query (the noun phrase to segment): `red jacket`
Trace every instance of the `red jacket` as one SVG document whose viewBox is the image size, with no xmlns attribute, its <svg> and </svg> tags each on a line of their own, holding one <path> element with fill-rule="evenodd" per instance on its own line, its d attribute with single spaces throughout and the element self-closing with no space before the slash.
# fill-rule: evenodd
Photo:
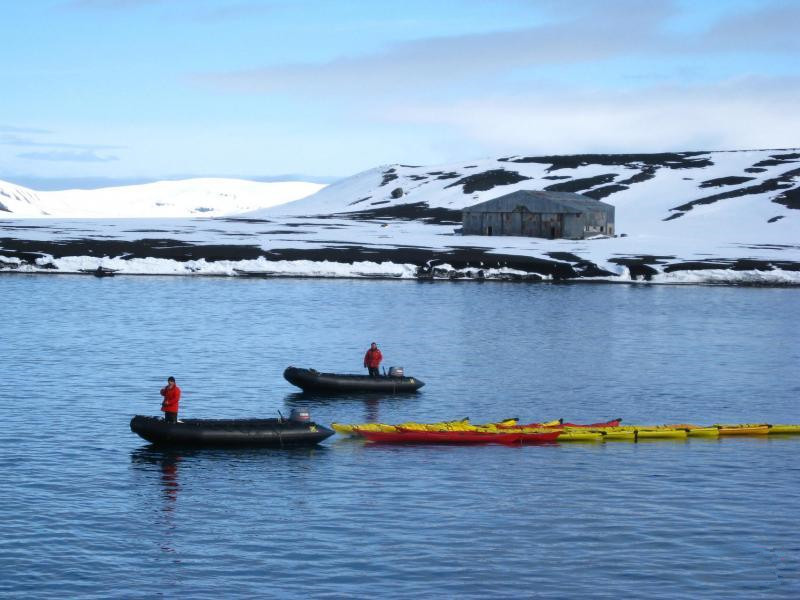
<svg viewBox="0 0 800 600">
<path fill-rule="evenodd" d="M 165 387 L 160 390 L 160 394 L 164 397 L 161 408 L 162 411 L 167 412 L 178 412 L 181 392 L 180 388 L 176 385 L 171 388 Z"/>
<path fill-rule="evenodd" d="M 366 353 L 364 359 L 364 363 L 365 367 L 377 368 L 382 360 L 382 355 L 379 349 L 373 350 L 371 347 Z"/>
</svg>

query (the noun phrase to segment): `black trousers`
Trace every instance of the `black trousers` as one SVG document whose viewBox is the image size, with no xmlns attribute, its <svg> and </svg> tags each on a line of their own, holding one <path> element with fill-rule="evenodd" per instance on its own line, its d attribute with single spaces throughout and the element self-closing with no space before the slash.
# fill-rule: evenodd
<svg viewBox="0 0 800 600">
<path fill-rule="evenodd" d="M 177 412 L 173 412 L 165 411 L 164 414 L 164 418 L 166 422 L 171 423 L 176 423 L 178 414 Z"/>
<path fill-rule="evenodd" d="M 368 367 L 369 372 L 369 376 L 373 377 L 377 377 L 380 375 L 378 367 Z"/>
</svg>

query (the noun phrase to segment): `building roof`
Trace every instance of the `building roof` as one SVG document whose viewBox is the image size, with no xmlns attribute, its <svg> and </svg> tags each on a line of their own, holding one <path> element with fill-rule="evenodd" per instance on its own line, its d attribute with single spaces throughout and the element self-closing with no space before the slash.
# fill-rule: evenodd
<svg viewBox="0 0 800 600">
<path fill-rule="evenodd" d="M 462 212 L 511 212 L 522 206 L 530 212 L 541 213 L 578 213 L 593 210 L 613 211 L 614 206 L 579 194 L 567 192 L 557 192 L 533 190 L 521 190 L 464 208 Z"/>
</svg>

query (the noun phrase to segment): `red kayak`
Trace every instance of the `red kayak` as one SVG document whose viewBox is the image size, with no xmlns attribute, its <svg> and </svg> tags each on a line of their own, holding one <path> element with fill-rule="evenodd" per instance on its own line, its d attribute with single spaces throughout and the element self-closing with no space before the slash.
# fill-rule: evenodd
<svg viewBox="0 0 800 600">
<path fill-rule="evenodd" d="M 520 443 L 525 444 L 533 444 L 555 442 L 562 432 L 561 429 L 555 429 L 554 427 L 552 431 L 532 433 L 522 433 L 521 436 Z"/>
<path fill-rule="evenodd" d="M 519 432 L 499 433 L 461 431 L 432 431 L 402 430 L 395 432 L 381 432 L 360 430 L 360 434 L 370 441 L 382 443 L 401 444 L 531 444 L 551 442 L 555 441 L 561 433 L 560 429 L 546 432 L 526 433 Z"/>
<path fill-rule="evenodd" d="M 391 432 L 383 432 L 360 430 L 360 434 L 368 440 L 374 442 L 393 444 L 518 444 L 524 435 L 520 433 L 506 433 L 498 434 L 494 433 L 459 431 L 445 431 L 439 432 L 410 430 Z"/>
</svg>

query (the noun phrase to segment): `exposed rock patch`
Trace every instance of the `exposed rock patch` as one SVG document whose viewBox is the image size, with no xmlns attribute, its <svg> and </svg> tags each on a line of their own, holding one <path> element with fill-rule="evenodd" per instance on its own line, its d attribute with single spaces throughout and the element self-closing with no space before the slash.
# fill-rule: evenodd
<svg viewBox="0 0 800 600">
<path fill-rule="evenodd" d="M 627 185 L 622 185 L 614 184 L 593 189 L 582 194 L 597 200 L 600 200 L 614 193 L 628 189 L 629 189 Z"/>
<path fill-rule="evenodd" d="M 578 192 L 589 189 L 595 186 L 612 182 L 618 175 L 610 173 L 584 178 L 574 179 L 551 185 L 544 188 L 546 191 L 565 192 Z"/>
<path fill-rule="evenodd" d="M 390 182 L 397 179 L 399 177 L 396 173 L 396 168 L 391 168 L 383 172 L 383 177 L 380 186 L 385 186 Z"/>
<path fill-rule="evenodd" d="M 699 186 L 700 188 L 719 187 L 742 184 L 755 179 L 754 177 L 736 176 L 727 176 L 729 177 L 724 177 L 712 179 L 702 182 Z"/>
<path fill-rule="evenodd" d="M 783 173 L 776 177 L 765 180 L 755 185 L 743 187 L 694 200 L 669 210 L 684 213 L 699 205 L 711 204 L 720 200 L 781 190 L 792 187 L 794 180 L 800 176 L 800 168 Z M 795 209 L 800 208 L 796 189 L 784 193 L 777 197 L 773 201 Z"/>
<path fill-rule="evenodd" d="M 583 154 L 564 156 L 548 156 L 499 159 L 501 161 L 520 163 L 533 163 L 550 164 L 548 171 L 569 168 L 575 168 L 592 164 L 607 166 L 622 166 L 633 168 L 643 165 L 661 166 L 673 169 L 700 168 L 714 165 L 710 158 L 697 158 L 708 154 L 704 152 L 682 152 L 680 153 L 623 154 Z"/>
<path fill-rule="evenodd" d="M 515 171 L 509 171 L 502 169 L 494 169 L 477 174 L 465 177 L 445 187 L 448 188 L 462 185 L 464 194 L 469 194 L 478 191 L 488 191 L 497 186 L 508 185 L 531 179 L 531 178 L 522 175 Z"/>
<path fill-rule="evenodd" d="M 800 209 L 800 188 L 795 188 L 786 191 L 773 199 L 773 202 L 783 205 L 791 209 Z"/>
<path fill-rule="evenodd" d="M 443 208 L 432 208 L 425 202 L 417 202 L 396 205 L 370 210 L 366 210 L 328 215 L 320 215 L 320 217 L 331 218 L 344 218 L 358 220 L 388 219 L 395 220 L 420 220 L 428 223 L 449 225 L 462 223 L 462 211 Z"/>
<path fill-rule="evenodd" d="M 657 168 L 653 166 L 648 166 L 643 168 L 640 172 L 624 180 L 616 182 L 621 185 L 630 185 L 643 182 L 654 178 Z"/>
</svg>

